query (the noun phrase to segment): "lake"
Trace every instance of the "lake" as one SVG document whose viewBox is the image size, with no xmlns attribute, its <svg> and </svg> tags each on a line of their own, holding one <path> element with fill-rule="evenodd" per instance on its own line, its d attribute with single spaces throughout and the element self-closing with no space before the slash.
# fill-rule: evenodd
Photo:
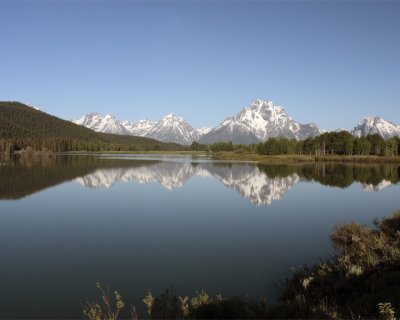
<svg viewBox="0 0 400 320">
<path fill-rule="evenodd" d="M 400 208 L 400 165 L 364 165 L 323 163 L 287 165 L 261 165 L 250 163 L 214 161 L 205 157 L 154 155 L 77 155 L 71 156 L 0 158 L 0 233 L 1 271 L 0 318 L 82 318 L 82 304 L 95 293 L 95 281 L 113 290 L 118 289 L 127 305 L 135 303 L 141 317 L 146 316 L 145 307 L 141 301 L 150 288 L 154 296 L 169 288 L 179 295 L 192 295 L 197 291 L 204 290 L 213 295 L 220 293 L 227 296 L 241 294 L 256 298 L 264 295 L 271 304 L 276 300 L 281 283 L 291 272 L 291 268 L 316 263 L 334 253 L 328 236 L 336 224 L 354 221 L 370 225 L 375 217 L 383 217 Z"/>
</svg>

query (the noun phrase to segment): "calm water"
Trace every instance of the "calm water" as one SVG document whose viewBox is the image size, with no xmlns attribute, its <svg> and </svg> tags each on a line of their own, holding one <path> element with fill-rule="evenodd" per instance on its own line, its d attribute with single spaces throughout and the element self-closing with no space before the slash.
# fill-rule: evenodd
<svg viewBox="0 0 400 320">
<path fill-rule="evenodd" d="M 333 253 L 328 236 L 334 224 L 352 221 L 370 224 L 374 217 L 382 217 L 400 208 L 399 165 L 340 165 L 326 164 L 289 166 L 285 165 L 264 166 L 246 163 L 213 162 L 204 158 L 153 156 L 61 156 L 41 159 L 0 159 L 0 243 L 1 263 L 0 318 L 66 318 L 81 317 L 81 303 L 93 295 L 96 281 L 119 290 L 127 302 L 135 303 L 141 315 L 145 316 L 142 299 L 150 288 L 157 295 L 170 286 L 179 295 L 191 295 L 203 289 L 212 294 L 221 293 L 225 295 L 248 294 L 253 297 L 265 296 L 272 302 L 278 294 L 277 285 L 289 274 L 292 267 L 315 263 Z"/>
</svg>

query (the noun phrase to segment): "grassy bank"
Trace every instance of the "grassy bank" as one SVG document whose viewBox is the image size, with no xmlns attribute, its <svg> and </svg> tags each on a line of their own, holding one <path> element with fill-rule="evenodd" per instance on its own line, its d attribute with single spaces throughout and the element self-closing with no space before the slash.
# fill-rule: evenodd
<svg viewBox="0 0 400 320">
<path fill-rule="evenodd" d="M 59 152 L 59 153 L 36 151 L 31 151 L 21 150 L 13 154 L 26 155 L 85 155 L 116 154 L 114 155 L 133 154 L 147 154 L 152 155 L 156 154 L 171 155 L 190 155 L 196 157 L 208 157 L 215 160 L 230 161 L 254 162 L 262 164 L 283 164 L 304 163 L 325 162 L 358 163 L 368 163 L 372 164 L 387 163 L 400 163 L 400 156 L 375 156 L 371 155 L 365 156 L 335 155 L 322 155 L 318 156 L 312 155 L 276 155 L 272 156 L 268 155 L 261 155 L 256 153 L 246 152 L 212 152 L 187 150 L 175 151 L 139 151 L 100 151 L 96 152 L 86 151 Z"/>
<path fill-rule="evenodd" d="M 235 152 L 214 152 L 214 153 L 202 151 L 187 151 L 184 150 L 180 151 L 113 151 L 91 152 L 74 152 L 58 153 L 61 154 L 117 154 L 154 154 L 177 155 L 188 155 L 205 157 L 209 157 L 215 160 L 230 161 L 256 162 L 263 164 L 301 163 L 326 162 L 363 163 L 400 163 L 400 156 L 375 156 L 371 155 L 365 156 L 335 155 L 326 155 L 322 156 L 308 155 L 276 155 L 272 156 L 266 155 L 262 155 L 255 153 L 245 152 L 241 153 Z"/>
<path fill-rule="evenodd" d="M 246 153 L 224 152 L 212 153 L 212 157 L 217 160 L 251 161 L 267 164 L 282 163 L 294 163 L 327 162 L 371 163 L 400 163 L 400 156 L 360 156 L 338 155 L 326 155 L 322 156 L 306 155 L 278 155 L 274 156 L 262 155 L 254 153 Z"/>
<path fill-rule="evenodd" d="M 75 152 L 77 151 L 72 152 L 68 152 L 56 153 L 59 155 L 83 155 L 81 154 L 95 155 L 108 154 L 113 155 L 113 154 L 117 155 L 132 154 L 132 155 L 139 154 L 154 154 L 175 155 L 183 155 L 204 156 L 211 156 L 211 153 L 209 153 L 201 151 L 188 151 L 184 150 L 180 151 L 142 151 L 139 150 L 135 151 L 103 151 L 93 152 L 83 151 Z"/>
<path fill-rule="evenodd" d="M 324 161 L 345 162 L 368 163 L 400 163 L 400 156 L 378 156 L 370 155 L 366 156 L 352 155 L 354 156 L 346 155 L 325 155 L 323 156 L 315 156 L 315 161 L 324 162 Z"/>
</svg>

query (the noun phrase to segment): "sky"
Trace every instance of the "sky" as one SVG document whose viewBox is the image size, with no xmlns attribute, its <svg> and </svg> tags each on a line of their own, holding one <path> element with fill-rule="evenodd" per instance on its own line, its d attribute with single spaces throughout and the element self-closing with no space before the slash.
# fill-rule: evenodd
<svg viewBox="0 0 400 320">
<path fill-rule="evenodd" d="M 400 1 L 162 1 L 0 1 L 0 100 L 13 100 L 30 103 L 49 113 L 65 119 L 73 119 L 90 112 L 111 113 L 121 120 L 158 119 L 171 112 L 183 117 L 194 127 L 214 127 L 229 116 L 233 116 L 256 99 L 270 100 L 283 107 L 292 118 L 301 123 L 315 122 L 324 130 L 340 128 L 351 129 L 366 116 L 379 115 L 400 125 Z"/>
</svg>

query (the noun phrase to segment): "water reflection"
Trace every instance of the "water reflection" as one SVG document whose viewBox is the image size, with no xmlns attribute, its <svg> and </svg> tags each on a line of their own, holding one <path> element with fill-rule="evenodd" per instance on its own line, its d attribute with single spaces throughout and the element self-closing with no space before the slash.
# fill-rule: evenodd
<svg viewBox="0 0 400 320">
<path fill-rule="evenodd" d="M 18 199 L 49 187 L 72 180 L 87 188 L 110 188 L 121 182 L 158 183 L 166 189 L 171 190 L 182 187 L 194 176 L 215 178 L 225 186 L 234 190 L 255 205 L 267 205 L 282 198 L 285 193 L 293 186 L 300 181 L 313 181 L 327 186 L 345 188 L 358 182 L 365 191 L 379 191 L 399 182 L 400 170 L 399 165 L 365 165 L 321 163 L 302 165 L 261 165 L 237 163 L 225 163 L 209 161 L 182 161 L 151 159 L 139 159 L 109 158 L 90 156 L 60 156 L 49 158 L 22 158 L 2 159 L 0 169 L 0 199 Z"/>
<path fill-rule="evenodd" d="M 233 189 L 256 205 L 269 204 L 274 200 L 281 199 L 284 193 L 292 186 L 300 180 L 298 174 L 293 174 L 283 177 L 269 178 L 258 166 L 246 164 L 226 164 L 207 162 L 196 163 L 182 162 L 162 162 L 130 168 L 121 168 L 99 169 L 92 173 L 76 179 L 74 179 L 84 187 L 95 188 L 105 187 L 109 188 L 120 182 L 134 181 L 145 184 L 146 183 L 156 182 L 168 190 L 172 190 L 183 186 L 192 176 L 213 177 L 217 179 L 225 186 Z"/>
</svg>

